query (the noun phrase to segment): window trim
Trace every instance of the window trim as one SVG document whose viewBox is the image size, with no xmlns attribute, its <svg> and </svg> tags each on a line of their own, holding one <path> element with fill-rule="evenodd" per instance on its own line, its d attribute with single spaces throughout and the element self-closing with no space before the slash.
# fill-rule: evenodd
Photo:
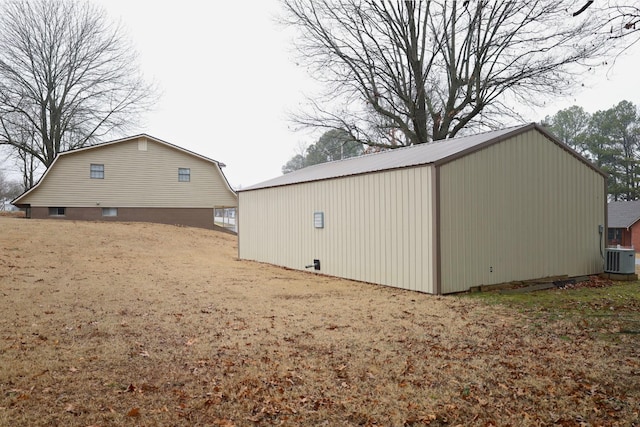
<svg viewBox="0 0 640 427">
<path fill-rule="evenodd" d="M 190 172 L 190 168 L 178 168 L 178 181 L 181 182 L 190 182 L 190 176 L 191 176 Z"/>
<path fill-rule="evenodd" d="M 91 163 L 90 166 L 90 178 L 93 179 L 104 179 L 105 173 L 105 171 L 104 164 L 97 164 Z"/>
</svg>

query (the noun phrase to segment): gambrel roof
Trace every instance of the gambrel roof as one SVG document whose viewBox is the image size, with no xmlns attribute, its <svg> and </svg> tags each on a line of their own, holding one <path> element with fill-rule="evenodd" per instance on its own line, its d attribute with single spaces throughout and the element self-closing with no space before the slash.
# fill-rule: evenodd
<svg viewBox="0 0 640 427">
<path fill-rule="evenodd" d="M 80 148 L 65 151 L 58 153 L 55 159 L 36 184 L 12 201 L 12 204 L 19 207 L 22 205 L 21 200 L 37 189 L 42 182 L 44 182 L 48 174 L 54 167 L 61 157 L 72 155 L 92 150 L 99 150 L 106 147 L 137 140 L 142 138 L 167 147 L 213 164 L 217 167 L 221 174 L 227 187 L 231 192 L 235 193 L 221 169 L 225 164 L 181 147 L 162 140 L 144 133 L 119 139 Z"/>
</svg>

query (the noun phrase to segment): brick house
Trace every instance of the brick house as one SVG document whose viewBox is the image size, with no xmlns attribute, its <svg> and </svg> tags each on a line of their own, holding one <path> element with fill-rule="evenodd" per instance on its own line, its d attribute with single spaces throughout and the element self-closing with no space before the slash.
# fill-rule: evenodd
<svg viewBox="0 0 640 427">
<path fill-rule="evenodd" d="M 625 247 L 632 247 L 640 249 L 640 201 L 620 201 L 608 203 L 608 235 L 607 242 L 608 246 L 615 246 L 619 245 Z"/>
</svg>

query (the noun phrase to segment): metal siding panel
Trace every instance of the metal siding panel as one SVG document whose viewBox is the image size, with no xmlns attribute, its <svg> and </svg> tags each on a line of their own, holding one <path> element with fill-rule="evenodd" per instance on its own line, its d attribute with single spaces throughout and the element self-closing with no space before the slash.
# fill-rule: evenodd
<svg viewBox="0 0 640 427">
<path fill-rule="evenodd" d="M 400 184 L 398 181 L 399 174 L 395 173 L 389 175 L 389 192 L 391 193 L 390 218 L 389 223 L 386 225 L 389 256 L 386 258 L 390 261 L 388 265 L 390 273 L 387 278 L 395 282 L 399 282 L 399 266 L 401 262 L 398 245 L 400 236 L 398 232 L 398 229 L 399 191 L 396 190 Z"/>
<path fill-rule="evenodd" d="M 415 290 L 420 291 L 422 287 L 420 277 L 423 252 L 423 246 L 421 240 L 423 223 L 422 216 L 421 194 L 422 176 L 423 169 L 414 168 L 413 171 L 413 176 L 411 179 L 413 183 L 413 189 L 412 196 L 414 205 L 412 210 L 410 206 L 410 209 L 413 216 L 412 221 L 415 227 L 412 237 L 413 238 L 412 243 L 414 250 L 412 262 L 412 279 Z"/>
<path fill-rule="evenodd" d="M 604 223 L 603 177 L 536 131 L 531 131 L 456 160 L 441 167 L 441 208 L 442 257 L 441 261 L 443 293 L 467 290 L 472 285 L 491 284 L 565 274 L 572 276 L 597 273 L 601 271 L 597 226 Z"/>
<path fill-rule="evenodd" d="M 430 167 L 408 169 L 281 187 L 240 192 L 240 210 L 242 217 L 239 232 L 239 254 L 241 258 L 262 261 L 301 270 L 315 258 L 321 259 L 321 273 L 402 288 L 429 291 L 433 290 L 433 235 L 422 223 L 431 224 L 432 176 Z M 325 212 L 325 229 L 313 228 L 313 214 L 316 210 Z"/>
<path fill-rule="evenodd" d="M 420 229 L 420 222 L 415 220 L 418 218 L 418 212 L 416 212 L 416 197 L 420 197 L 416 193 L 416 168 L 407 171 L 407 196 L 409 204 L 409 208 L 405 214 L 409 222 L 413 228 L 409 233 L 409 240 L 407 248 L 408 252 L 407 256 L 408 272 L 408 282 L 410 287 L 413 291 L 418 290 L 416 274 L 416 269 L 418 264 L 417 257 L 419 254 L 419 250 L 416 244 L 416 238 Z"/>
</svg>

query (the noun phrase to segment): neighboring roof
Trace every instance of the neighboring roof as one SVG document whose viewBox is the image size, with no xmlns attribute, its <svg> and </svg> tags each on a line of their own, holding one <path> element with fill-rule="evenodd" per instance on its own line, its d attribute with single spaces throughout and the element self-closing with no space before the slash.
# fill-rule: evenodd
<svg viewBox="0 0 640 427">
<path fill-rule="evenodd" d="M 629 228 L 639 220 L 640 220 L 640 201 L 621 201 L 617 202 L 612 202 L 608 203 L 608 213 L 607 224 L 609 228 Z"/>
<path fill-rule="evenodd" d="M 602 175 L 606 175 L 569 147 L 562 143 L 542 127 L 534 123 L 523 125 L 461 137 L 436 141 L 342 160 L 310 166 L 239 190 L 246 191 L 294 184 L 362 174 L 387 170 L 431 164 L 440 165 L 530 130 L 535 129 Z"/>
<path fill-rule="evenodd" d="M 135 140 L 139 138 L 145 138 L 149 140 L 206 161 L 212 163 L 217 166 L 229 190 L 235 193 L 221 169 L 221 168 L 226 166 L 225 164 L 207 157 L 154 137 L 144 133 L 115 140 L 75 149 L 65 151 L 57 154 L 55 159 L 36 184 L 19 196 L 14 199 L 11 203 L 16 206 L 20 206 L 20 200 L 36 189 L 46 177 L 49 171 L 53 168 L 60 157 L 67 155 L 75 154 L 79 152 L 98 149 L 108 146 L 116 144 Z"/>
</svg>

